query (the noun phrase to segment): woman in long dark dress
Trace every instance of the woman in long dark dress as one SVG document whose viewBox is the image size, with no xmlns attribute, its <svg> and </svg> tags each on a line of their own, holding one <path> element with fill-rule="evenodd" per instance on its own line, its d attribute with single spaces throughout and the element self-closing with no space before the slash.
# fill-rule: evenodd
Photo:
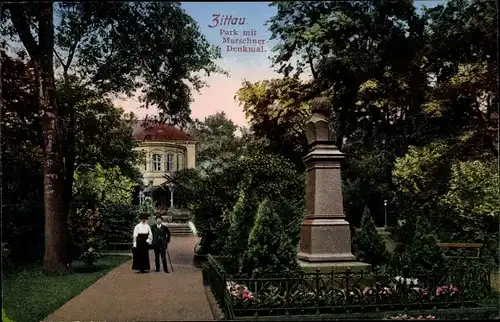
<svg viewBox="0 0 500 322">
<path fill-rule="evenodd" d="M 147 222 L 148 216 L 147 214 L 140 214 L 140 223 L 135 226 L 133 234 L 133 258 L 132 269 L 140 272 L 138 273 L 144 273 L 150 269 L 149 253 L 149 249 L 153 238 L 151 229 Z"/>
</svg>

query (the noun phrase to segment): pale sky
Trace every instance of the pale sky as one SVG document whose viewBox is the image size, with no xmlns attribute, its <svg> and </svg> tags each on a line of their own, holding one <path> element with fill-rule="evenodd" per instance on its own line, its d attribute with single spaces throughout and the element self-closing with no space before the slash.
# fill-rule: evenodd
<svg viewBox="0 0 500 322">
<path fill-rule="evenodd" d="M 214 114 L 218 111 L 224 111 L 235 124 L 242 126 L 247 125 L 243 111 L 234 98 L 236 92 L 241 86 L 243 80 L 256 81 L 273 78 L 279 76 L 273 69 L 269 58 L 274 42 L 269 41 L 270 33 L 264 23 L 275 14 L 275 7 L 269 7 L 267 2 L 186 2 L 181 4 L 198 24 L 210 43 L 214 45 L 220 45 L 222 49 L 222 59 L 217 63 L 230 73 L 230 77 L 222 75 L 213 75 L 206 79 L 209 86 L 202 89 L 200 93 L 193 92 L 194 101 L 191 105 L 192 117 L 202 120 L 207 116 Z M 214 14 L 219 14 L 219 20 L 223 19 L 223 15 L 245 19 L 246 24 L 235 28 L 239 33 L 238 37 L 232 35 L 232 38 L 246 39 L 241 33 L 246 30 L 256 35 L 250 38 L 267 40 L 264 47 L 267 52 L 262 53 L 254 52 L 250 53 L 228 52 L 226 45 L 222 43 L 222 34 L 232 29 L 221 26 L 213 28 L 208 27 L 212 24 Z M 114 104 L 122 107 L 128 112 L 133 112 L 140 117 L 158 114 L 154 108 L 147 109 L 138 108 L 139 104 L 136 99 L 121 100 L 117 99 Z M 416 1 L 416 7 L 420 8 L 424 5 L 429 8 L 446 1 L 443 0 L 433 1 Z"/>
</svg>

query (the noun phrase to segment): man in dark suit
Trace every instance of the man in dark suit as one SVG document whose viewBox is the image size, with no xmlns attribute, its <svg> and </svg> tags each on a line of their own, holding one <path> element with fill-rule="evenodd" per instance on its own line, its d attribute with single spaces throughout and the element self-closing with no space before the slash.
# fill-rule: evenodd
<svg viewBox="0 0 500 322">
<path fill-rule="evenodd" d="M 160 272 L 160 262 L 159 260 L 161 256 L 161 259 L 164 271 L 164 272 L 169 273 L 169 272 L 166 260 L 166 250 L 170 241 L 171 234 L 167 226 L 162 223 L 162 216 L 158 214 L 156 217 L 156 224 L 151 227 L 153 238 L 152 245 L 155 254 L 155 258 L 156 272 Z"/>
</svg>

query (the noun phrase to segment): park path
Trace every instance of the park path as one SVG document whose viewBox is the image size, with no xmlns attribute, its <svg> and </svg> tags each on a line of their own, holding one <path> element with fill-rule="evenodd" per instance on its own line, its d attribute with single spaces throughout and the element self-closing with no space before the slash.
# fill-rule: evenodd
<svg viewBox="0 0 500 322">
<path fill-rule="evenodd" d="M 193 236 L 184 237 L 173 236 L 169 248 L 174 270 L 170 274 L 154 271 L 154 253 L 150 251 L 150 257 L 152 272 L 145 274 L 138 274 L 131 270 L 131 261 L 126 262 L 107 274 L 77 296 L 49 315 L 44 321 L 171 321 L 194 320 L 199 321 L 214 320 L 205 292 L 200 269 L 193 266 L 193 250 L 198 239 Z"/>
</svg>

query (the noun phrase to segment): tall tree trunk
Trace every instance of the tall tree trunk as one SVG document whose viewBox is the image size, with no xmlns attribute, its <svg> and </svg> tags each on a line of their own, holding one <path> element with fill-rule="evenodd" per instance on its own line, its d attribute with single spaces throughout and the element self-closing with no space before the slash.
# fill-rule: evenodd
<svg viewBox="0 0 500 322">
<path fill-rule="evenodd" d="M 75 143 L 75 108 L 73 104 L 68 104 L 67 106 L 62 107 L 67 118 L 68 122 L 65 126 L 63 147 L 65 172 L 65 183 L 63 203 L 64 211 L 65 214 L 69 215 L 72 210 L 72 199 L 73 201 L 72 189 L 74 181 L 74 175 L 76 158 Z M 73 102 L 73 88 L 70 83 L 67 71 L 65 70 L 63 75 L 64 79 L 64 91 L 69 97 L 71 103 Z"/>
<path fill-rule="evenodd" d="M 53 61 L 54 36 L 53 19 L 53 2 L 41 2 L 40 7 L 39 30 L 39 60 L 38 69 L 40 74 L 41 90 L 41 110 L 44 141 L 44 193 L 45 215 L 45 239 L 44 268 L 46 272 L 53 273 L 65 272 L 68 267 L 68 238 L 67 215 L 64 205 L 65 173 L 61 135 L 58 117 L 58 112 L 55 89 Z"/>
</svg>

